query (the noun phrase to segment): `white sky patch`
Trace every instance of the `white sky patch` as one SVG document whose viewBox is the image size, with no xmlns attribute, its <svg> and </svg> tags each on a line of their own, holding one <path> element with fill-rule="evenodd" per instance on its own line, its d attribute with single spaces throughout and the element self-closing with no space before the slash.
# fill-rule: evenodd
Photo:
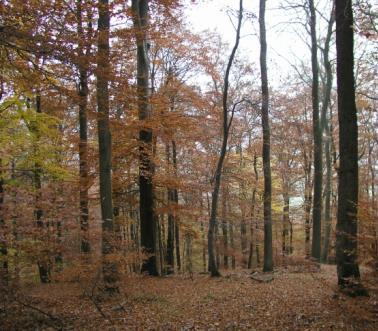
<svg viewBox="0 0 378 331">
<path fill-rule="evenodd" d="M 288 74 L 294 74 L 295 72 L 291 66 L 303 61 L 309 65 L 310 57 L 310 50 L 303 39 L 309 38 L 305 33 L 300 23 L 306 24 L 305 14 L 301 12 L 302 20 L 295 19 L 295 14 L 284 9 L 279 8 L 282 0 L 268 0 L 266 11 L 267 40 L 268 46 L 268 73 L 271 86 L 277 87 L 286 83 Z M 200 32 L 204 30 L 217 31 L 230 46 L 233 45 L 235 37 L 235 30 L 227 13 L 228 9 L 237 10 L 239 5 L 239 0 L 209 0 L 198 4 L 190 6 L 187 11 L 188 23 L 194 32 Z M 250 61 L 258 65 L 259 63 L 259 52 L 260 48 L 258 36 L 258 12 L 259 0 L 244 0 L 245 17 L 251 12 L 256 18 L 252 19 L 248 18 L 243 25 L 241 34 L 242 36 L 239 51 L 244 57 L 248 57 Z M 318 17 L 318 24 L 321 24 L 322 18 Z M 298 23 L 287 23 L 293 19 Z M 324 16 L 328 17 L 329 13 L 325 11 Z M 305 36 L 301 38 L 298 33 Z"/>
</svg>

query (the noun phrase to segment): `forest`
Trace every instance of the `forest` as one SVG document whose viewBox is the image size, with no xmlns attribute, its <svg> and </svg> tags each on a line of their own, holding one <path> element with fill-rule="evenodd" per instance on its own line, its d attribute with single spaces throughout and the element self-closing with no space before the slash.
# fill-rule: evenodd
<svg viewBox="0 0 378 331">
<path fill-rule="evenodd" d="M 378 3 L 373 0 L 94 0 L 0 0 L 0 330 L 378 330 L 378 324 L 378 20 Z M 217 30 L 197 28 L 196 19 L 214 20 L 221 4 L 224 19 Z M 291 31 L 291 40 L 299 48 L 288 57 L 286 42 L 277 31 Z"/>
</svg>

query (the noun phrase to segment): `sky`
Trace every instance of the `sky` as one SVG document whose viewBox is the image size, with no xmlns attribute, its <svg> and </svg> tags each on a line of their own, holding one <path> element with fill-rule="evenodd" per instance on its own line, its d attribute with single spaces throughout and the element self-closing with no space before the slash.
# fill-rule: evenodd
<svg viewBox="0 0 378 331">
<path fill-rule="evenodd" d="M 310 51 L 305 42 L 298 35 L 299 31 L 303 36 L 303 30 L 299 23 L 287 23 L 291 20 L 295 19 L 295 13 L 288 14 L 287 10 L 280 9 L 280 4 L 283 0 L 268 0 L 266 11 L 267 40 L 268 46 L 268 72 L 271 85 L 279 86 L 285 82 L 288 74 L 295 72 L 291 65 L 304 60 L 309 63 L 310 59 Z M 235 31 L 227 14 L 227 9 L 238 9 L 239 4 L 239 0 L 205 0 L 191 6 L 187 11 L 189 26 L 196 32 L 200 32 L 204 30 L 215 30 L 219 32 L 223 39 L 232 45 L 235 38 Z M 258 66 L 259 57 L 258 20 L 257 22 L 259 0 L 244 0 L 244 11 L 255 14 L 254 23 L 249 20 L 244 23 L 242 29 L 242 35 L 239 52 L 246 56 Z"/>
</svg>

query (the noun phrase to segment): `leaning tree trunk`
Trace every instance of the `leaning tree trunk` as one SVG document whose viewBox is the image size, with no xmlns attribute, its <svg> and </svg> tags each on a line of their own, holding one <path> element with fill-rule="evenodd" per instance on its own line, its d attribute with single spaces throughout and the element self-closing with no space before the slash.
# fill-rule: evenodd
<svg viewBox="0 0 378 331">
<path fill-rule="evenodd" d="M 273 270 L 273 259 L 272 236 L 271 198 L 271 179 L 270 156 L 270 136 L 269 113 L 269 93 L 268 86 L 267 63 L 267 45 L 266 38 L 265 15 L 266 0 L 260 0 L 259 15 L 260 39 L 260 58 L 261 80 L 262 104 L 261 112 L 262 118 L 263 142 L 263 149 L 262 153 L 263 159 L 264 185 L 264 264 L 263 269 L 265 273 Z"/>
<path fill-rule="evenodd" d="M 339 287 L 348 289 L 352 295 L 360 295 L 366 293 L 360 284 L 360 274 L 357 259 L 357 225 L 358 191 L 359 186 L 358 179 L 358 136 L 357 113 L 355 101 L 355 90 L 353 66 L 354 60 L 353 43 L 353 16 L 351 0 L 336 0 L 335 12 L 336 20 L 336 40 L 337 62 L 337 83 L 338 105 L 339 131 L 339 149 L 340 157 L 338 195 L 337 226 L 336 231 L 336 254 L 338 281 Z"/>
<path fill-rule="evenodd" d="M 224 81 L 223 98 L 222 102 L 223 110 L 223 136 L 221 150 L 214 176 L 214 185 L 212 194 L 211 211 L 208 234 L 208 247 L 209 269 L 211 276 L 220 276 L 216 262 L 214 248 L 214 242 L 216 234 L 216 228 L 217 210 L 223 165 L 227 150 L 228 135 L 233 116 L 233 108 L 230 120 L 228 118 L 228 101 L 229 79 L 230 72 L 237 49 L 239 45 L 241 26 L 243 15 L 243 0 L 240 0 L 239 5 L 238 23 L 237 27 L 235 43 L 228 61 Z"/>
<path fill-rule="evenodd" d="M 313 186 L 314 184 L 313 207 L 313 219 L 312 244 L 311 255 L 316 261 L 320 261 L 321 245 L 321 225 L 322 203 L 322 176 L 323 172 L 322 167 L 322 134 L 321 125 L 319 117 L 319 73 L 317 53 L 316 18 L 314 0 L 309 0 L 310 12 L 311 52 L 312 74 L 312 98 L 313 120 L 314 152 L 314 179 Z"/>
<path fill-rule="evenodd" d="M 155 230 L 154 199 L 152 177 L 154 169 L 152 158 L 152 143 L 153 137 L 152 130 L 148 128 L 143 128 L 139 133 L 139 141 L 140 145 L 139 156 L 140 161 L 139 172 L 140 206 L 140 220 L 141 244 L 145 251 L 149 255 L 142 265 L 142 272 L 146 272 L 151 275 L 158 275 L 155 246 Z M 147 34 L 146 30 L 148 25 L 148 0 L 133 0 L 132 3 L 134 26 L 137 48 L 137 81 L 138 103 L 138 112 L 139 120 L 142 122 L 150 118 L 149 91 L 149 71 L 148 48 Z"/>
<path fill-rule="evenodd" d="M 97 96 L 98 118 L 97 122 L 98 126 L 99 160 L 100 197 L 102 221 L 102 244 L 103 266 L 103 278 L 106 290 L 110 292 L 117 291 L 118 272 L 116 263 L 110 260 L 109 254 L 114 253 L 114 226 L 112 196 L 111 165 L 111 136 L 109 124 L 109 70 L 110 52 L 109 41 L 110 23 L 109 0 L 100 0 L 98 6 L 99 13 L 98 22 L 98 44 L 97 67 Z"/>
</svg>

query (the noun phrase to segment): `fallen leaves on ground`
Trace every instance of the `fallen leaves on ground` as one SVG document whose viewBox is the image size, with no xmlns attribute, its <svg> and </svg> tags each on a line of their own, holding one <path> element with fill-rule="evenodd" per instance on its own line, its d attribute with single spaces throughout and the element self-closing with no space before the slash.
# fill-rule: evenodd
<svg viewBox="0 0 378 331">
<path fill-rule="evenodd" d="M 370 290 L 370 297 L 350 298 L 336 291 L 335 266 L 322 266 L 318 272 L 293 272 L 282 268 L 275 271 L 271 282 L 258 282 L 251 279 L 251 273 L 245 270 L 231 271 L 218 278 L 211 278 L 206 275 L 194 275 L 193 279 L 183 276 L 170 276 L 158 278 L 142 276 L 131 276 L 124 280 L 120 295 L 106 299 L 99 297 L 88 298 L 77 284 L 51 284 L 28 290 L 28 299 L 33 301 L 29 304 L 57 318 L 55 321 L 42 313 L 24 306 L 20 307 L 13 303 L 13 313 L 17 312 L 18 318 L 13 320 L 10 307 L 5 307 L 0 316 L 4 321 L 2 325 L 13 330 L 39 329 L 44 330 L 56 329 L 79 330 L 378 330 L 378 292 L 372 282 Z"/>
</svg>

